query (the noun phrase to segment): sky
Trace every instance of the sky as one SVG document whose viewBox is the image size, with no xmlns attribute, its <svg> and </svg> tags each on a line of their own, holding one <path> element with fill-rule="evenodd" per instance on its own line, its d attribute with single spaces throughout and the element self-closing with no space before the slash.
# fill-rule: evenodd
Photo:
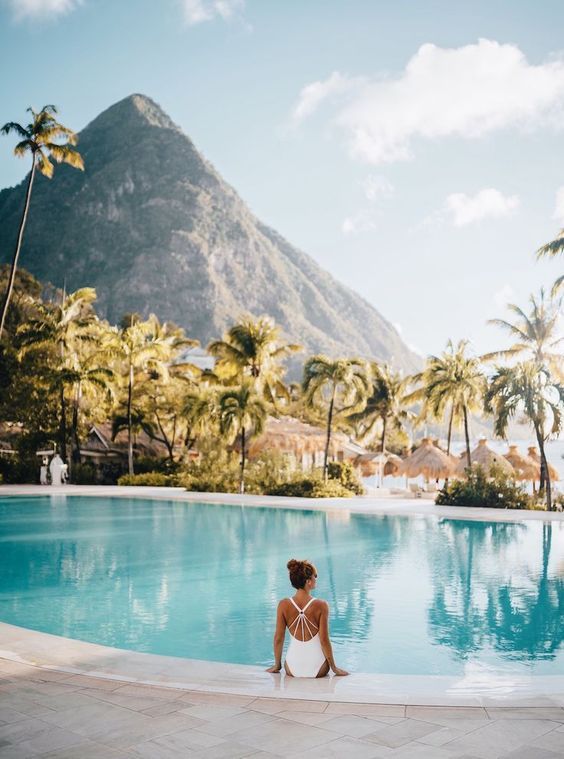
<svg viewBox="0 0 564 759">
<path fill-rule="evenodd" d="M 563 269 L 564 261 L 536 261 L 535 250 L 564 227 L 564 6 L 559 0 L 474 0 L 470 3 L 438 0 L 7 0 L 0 0 L 0 122 L 25 120 L 25 109 L 55 102 L 62 122 L 78 131 L 109 105 L 136 91 L 157 101 L 250 206 L 254 213 L 376 307 L 400 331 L 406 343 L 422 355 L 439 353 L 449 340 L 469 339 L 477 354 L 506 346 L 509 338 L 487 320 L 507 316 L 507 302 L 526 307 L 530 295 L 550 286 Z M 19 183 L 29 167 L 12 155 L 11 137 L 0 137 L 0 188 Z"/>
</svg>

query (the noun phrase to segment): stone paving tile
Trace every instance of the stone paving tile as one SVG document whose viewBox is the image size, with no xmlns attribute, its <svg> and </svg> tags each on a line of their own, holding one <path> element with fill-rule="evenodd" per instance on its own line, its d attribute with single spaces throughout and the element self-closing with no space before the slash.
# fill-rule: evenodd
<svg viewBox="0 0 564 759">
<path fill-rule="evenodd" d="M 53 711 L 43 704 L 39 704 L 31 700 L 23 698 L 5 698 L 0 695 L 0 708 L 10 708 L 22 713 L 28 718 L 31 717 L 38 717 L 44 714 L 47 714 Z"/>
<path fill-rule="evenodd" d="M 247 710 L 237 706 L 220 705 L 202 704 L 204 705 L 187 706 L 179 710 L 179 713 L 208 722 L 214 722 L 218 720 L 223 720 L 243 714 L 247 713 Z"/>
<path fill-rule="evenodd" d="M 173 701 L 169 702 L 165 701 L 161 701 L 160 703 L 141 710 L 142 713 L 151 716 L 162 716 L 180 711 L 182 710 L 182 704 L 178 701 Z"/>
<path fill-rule="evenodd" d="M 294 759 L 342 759 L 345 757 L 348 759 L 380 759 L 386 756 L 382 751 L 382 747 L 376 745 L 372 743 L 348 736 L 345 736 L 305 751 L 287 755 Z"/>
<path fill-rule="evenodd" d="M 504 756 L 511 751 L 521 748 L 525 744 L 536 743 L 538 738 L 554 730 L 559 724 L 548 720 L 497 720 L 449 743 L 448 748 L 462 753 L 467 752 L 486 759 L 497 759 Z"/>
<path fill-rule="evenodd" d="M 495 719 L 547 719 L 564 723 L 564 708 L 560 707 L 532 707 L 528 708 L 522 707 L 487 707 L 486 710 L 490 718 Z"/>
<path fill-rule="evenodd" d="M 479 719 L 486 720 L 489 718 L 486 710 L 478 707 L 450 707 L 428 706 L 419 705 L 415 706 L 408 705 L 406 708 L 405 716 L 411 718 L 426 720 L 430 722 L 437 722 L 438 719 L 470 719 L 475 720 Z"/>
<path fill-rule="evenodd" d="M 244 711 L 243 713 L 222 719 L 202 723 L 197 729 L 207 733 L 218 737 L 222 737 L 258 726 L 276 719 L 272 715 L 268 715 L 252 711 Z"/>
<path fill-rule="evenodd" d="M 76 750 L 74 747 L 83 742 L 83 737 L 76 734 L 51 725 L 45 725 L 45 730 L 39 733 L 35 734 L 32 738 L 20 741 L 13 747 L 19 759 L 26 759 L 50 752 L 72 749 Z M 79 757 L 78 752 L 74 756 Z"/>
<path fill-rule="evenodd" d="M 426 746 L 416 742 L 412 742 L 404 746 L 392 755 L 394 759 L 460 759 L 460 754 L 452 751 L 445 747 Z"/>
<path fill-rule="evenodd" d="M 131 759 L 131 754 L 99 744 L 88 741 L 76 745 L 70 748 L 41 754 L 41 759 Z"/>
<path fill-rule="evenodd" d="M 180 697 L 180 701 L 185 701 L 194 704 L 202 704 L 206 703 L 247 706 L 257 699 L 253 696 L 245 696 L 234 694 L 229 694 L 215 693 L 200 691 L 189 691 L 183 693 Z"/>
<path fill-rule="evenodd" d="M 77 685 L 81 687 L 113 691 L 125 684 L 123 682 L 104 678 L 98 678 L 93 676 L 81 675 L 75 674 L 77 675 L 66 675 L 62 682 L 73 685 Z"/>
<path fill-rule="evenodd" d="M 303 724 L 310 725 L 320 725 L 340 715 L 315 712 L 303 711 L 281 711 L 276 714 L 276 717 Z"/>
<path fill-rule="evenodd" d="M 531 746 L 525 746 L 505 755 L 504 759 L 556 759 L 556 757 L 562 757 L 562 753 L 557 753 L 544 749 Z"/>
<path fill-rule="evenodd" d="M 281 711 L 294 711 L 325 712 L 328 706 L 328 702 L 323 701 L 288 699 L 264 698 L 258 698 L 248 705 L 248 708 L 266 713 L 277 713 Z"/>
<path fill-rule="evenodd" d="M 243 759 L 247 757 L 253 757 L 257 753 L 253 748 L 248 745 L 233 741 L 229 741 L 224 743 L 207 749 L 197 754 L 198 759 Z"/>
<path fill-rule="evenodd" d="M 417 742 L 432 746 L 442 746 L 458 738 L 462 737 L 470 731 L 462 731 L 448 727 L 443 727 L 424 736 L 420 736 L 417 740 Z"/>
<path fill-rule="evenodd" d="M 328 704 L 326 709 L 326 713 L 341 714 L 355 714 L 361 716 L 373 717 L 377 719 L 387 717 L 399 719 L 403 719 L 406 715 L 406 708 L 404 705 L 368 704 L 344 703 L 333 702 Z"/>
<path fill-rule="evenodd" d="M 160 757 L 166 758 L 171 757 L 182 757 L 228 743 L 228 740 L 190 729 L 178 731 L 131 746 L 128 750 L 133 756 L 137 756 Z"/>
<path fill-rule="evenodd" d="M 157 707 L 162 704 L 170 704 L 171 701 L 166 701 L 161 698 L 153 698 L 150 690 L 146 689 L 145 695 L 130 695 L 115 691 L 85 690 L 79 692 L 88 695 L 92 700 L 109 704 L 113 704 L 135 711 L 144 711 L 152 707 Z M 177 709 L 183 708 L 184 704 L 178 700 L 172 700 L 172 702 L 177 704 Z"/>
<path fill-rule="evenodd" d="M 294 722 L 275 718 L 264 724 L 244 729 L 232 734 L 231 738 L 236 741 L 243 742 L 257 749 L 267 751 L 280 756 L 286 756 L 323 745 L 343 736 L 323 728 L 310 725 L 304 725 Z"/>
<path fill-rule="evenodd" d="M 393 748 L 398 748 L 419 738 L 440 730 L 439 725 L 412 719 L 407 719 L 395 725 L 383 726 L 372 733 L 366 735 L 363 739 Z"/>
<path fill-rule="evenodd" d="M 147 697 L 149 690 L 150 692 L 150 697 L 154 699 L 161 699 L 169 701 L 180 697 L 186 695 L 186 691 L 178 690 L 171 688 L 163 688 L 156 686 L 148 686 L 128 684 L 124 685 L 123 684 L 113 692 L 122 695 L 130 696 Z"/>
<path fill-rule="evenodd" d="M 378 721 L 374 719 L 355 715 L 338 715 L 332 717 L 323 724 L 324 729 L 330 730 L 336 733 L 351 737 L 359 738 L 372 733 L 384 727 L 384 723 Z"/>
<path fill-rule="evenodd" d="M 26 719 L 27 717 L 25 714 L 9 707 L 0 705 L 0 724 L 6 724 L 20 721 Z"/>
<path fill-rule="evenodd" d="M 530 738 L 527 742 L 536 747 L 542 748 L 558 752 L 564 757 L 564 731 L 560 730 L 555 730 L 548 732 L 541 736 L 534 739 Z"/>
<path fill-rule="evenodd" d="M 99 726 L 100 730 L 90 736 L 92 740 L 117 748 L 127 748 L 147 740 L 152 740 L 166 735 L 195 727 L 194 723 L 207 724 L 194 719 L 175 714 L 159 717 L 151 718 L 141 714 L 135 714 L 139 721 L 134 723 L 130 722 L 124 726 L 116 725 L 109 729 Z"/>
</svg>

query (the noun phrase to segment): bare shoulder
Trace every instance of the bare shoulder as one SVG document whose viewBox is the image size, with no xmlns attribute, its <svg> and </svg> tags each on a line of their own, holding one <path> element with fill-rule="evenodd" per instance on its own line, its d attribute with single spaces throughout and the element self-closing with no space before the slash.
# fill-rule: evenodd
<svg viewBox="0 0 564 759">
<path fill-rule="evenodd" d="M 328 613 L 329 611 L 329 606 L 328 602 L 322 599 L 316 599 L 314 603 L 314 605 L 318 608 L 321 613 Z"/>
</svg>

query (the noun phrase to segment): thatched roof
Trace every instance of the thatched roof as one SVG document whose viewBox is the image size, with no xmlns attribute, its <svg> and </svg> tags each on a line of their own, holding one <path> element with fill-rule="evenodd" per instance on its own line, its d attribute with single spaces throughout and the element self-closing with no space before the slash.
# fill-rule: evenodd
<svg viewBox="0 0 564 759">
<path fill-rule="evenodd" d="M 534 480 L 538 479 L 539 467 L 535 461 L 531 458 L 529 456 L 523 455 L 519 452 L 517 445 L 510 445 L 508 452 L 504 454 L 504 458 L 510 463 L 515 471 L 516 478 L 522 480 Z"/>
<path fill-rule="evenodd" d="M 540 455 L 537 448 L 534 446 L 530 446 L 528 449 L 528 456 L 537 464 L 538 470 L 536 475 L 535 480 L 540 480 Z M 554 466 L 548 463 L 550 478 L 551 480 L 558 481 L 560 477 L 559 473 Z"/>
<path fill-rule="evenodd" d="M 487 440 L 481 439 L 475 449 L 471 453 L 471 459 L 472 465 L 481 466 L 487 473 L 494 464 L 506 474 L 514 476 L 515 472 L 510 462 L 502 455 L 497 453 L 487 446 Z M 456 471 L 457 475 L 464 475 L 467 465 L 468 467 L 466 453 L 462 453 Z"/>
<path fill-rule="evenodd" d="M 418 448 L 411 455 L 404 459 L 398 469 L 398 474 L 402 474 L 408 477 L 415 477 L 422 475 L 427 479 L 439 479 L 451 476 L 453 468 L 451 460 L 444 452 L 434 445 L 428 438 L 424 438 Z"/>
<path fill-rule="evenodd" d="M 277 450 L 284 453 L 291 453 L 298 457 L 306 453 L 321 453 L 325 451 L 326 437 L 326 431 L 290 416 L 285 416 L 280 418 L 268 417 L 263 434 L 251 441 L 249 453 L 252 458 L 264 450 Z M 330 448 L 331 455 L 335 455 L 339 451 L 344 449 L 348 442 L 346 436 L 338 432 L 333 432 L 331 437 Z"/>
</svg>

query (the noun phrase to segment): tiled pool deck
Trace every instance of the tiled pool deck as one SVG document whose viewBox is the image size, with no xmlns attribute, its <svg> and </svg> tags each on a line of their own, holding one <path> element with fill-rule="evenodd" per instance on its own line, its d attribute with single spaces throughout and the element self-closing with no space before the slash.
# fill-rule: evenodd
<svg viewBox="0 0 564 759">
<path fill-rule="evenodd" d="M 564 756 L 564 677 L 494 680 L 485 673 L 467 672 L 463 678 L 362 675 L 306 681 L 265 674 L 260 668 L 178 659 L 118 650 L 35 632 L 0 623 L 0 757 L 9 757 L 149 757 L 351 757 L 412 757 L 416 759 L 480 758 L 546 759 Z M 126 496 L 223 502 L 374 513 L 461 515 L 460 509 L 437 507 L 428 501 L 370 498 L 316 502 L 246 496 L 203 496 L 172 489 L 2 486 L 0 495 L 49 494 Z M 564 520 L 564 515 L 475 509 L 464 511 L 463 517 L 510 521 L 534 518 Z"/>
</svg>

